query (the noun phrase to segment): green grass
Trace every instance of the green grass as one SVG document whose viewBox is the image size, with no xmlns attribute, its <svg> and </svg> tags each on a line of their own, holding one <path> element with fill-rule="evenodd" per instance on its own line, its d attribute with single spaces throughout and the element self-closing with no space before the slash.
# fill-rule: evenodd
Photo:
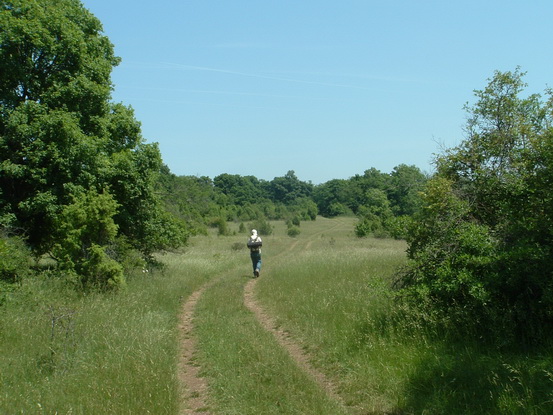
<svg viewBox="0 0 553 415">
<path fill-rule="evenodd" d="M 553 413 L 553 359 L 550 347 L 536 352 L 503 354 L 474 340 L 453 344 L 442 341 L 436 333 L 413 329 L 413 320 L 400 320 L 390 289 L 391 277 L 405 259 L 405 244 L 399 241 L 352 238 L 346 230 L 336 226 L 331 237 L 317 228 L 327 224 L 318 222 L 302 227 L 303 244 L 272 268 L 259 283 L 258 293 L 261 300 L 287 329 L 303 341 L 315 358 L 315 364 L 337 382 L 347 403 L 361 413 L 490 414 L 540 414 Z"/>
<path fill-rule="evenodd" d="M 250 274 L 238 273 L 221 280 L 207 292 L 199 303 L 197 324 L 200 341 L 200 359 L 212 391 L 212 407 L 216 408 L 215 413 L 226 414 L 304 414 L 337 415 L 345 412 L 322 392 L 307 375 L 299 370 L 289 356 L 276 343 L 272 335 L 264 331 L 251 313 L 245 308 L 242 300 L 244 283 Z"/>
<path fill-rule="evenodd" d="M 166 270 L 138 274 L 129 278 L 127 290 L 117 294 L 96 294 L 78 296 L 56 281 L 33 278 L 25 281 L 21 290 L 13 295 L 3 306 L 0 327 L 0 413 L 91 414 L 111 413 L 116 414 L 176 414 L 178 409 L 179 390 L 177 377 L 178 335 L 176 328 L 182 302 L 204 282 L 223 270 L 223 264 L 205 258 L 203 249 L 192 246 L 185 255 L 168 254 L 161 258 L 166 264 Z"/>
<path fill-rule="evenodd" d="M 9 294 L 0 311 L 0 414 L 177 414 L 179 409 L 178 358 L 178 317 L 184 300 L 208 281 L 214 281 L 198 301 L 195 324 L 199 347 L 198 361 L 210 387 L 209 406 L 213 414 L 341 414 L 345 411 L 304 374 L 243 305 L 243 290 L 251 275 L 251 266 L 243 234 L 218 238 L 213 231 L 209 236 L 194 237 L 185 252 L 160 256 L 165 270 L 129 276 L 127 289 L 120 293 L 79 296 L 67 290 L 60 281 L 28 278 L 19 291 Z M 503 353 L 467 339 L 463 344 L 448 344 L 434 333 L 414 329 L 414 319 L 398 320 L 399 313 L 390 291 L 390 280 L 397 267 L 405 262 L 405 242 L 382 239 L 358 239 L 353 235 L 354 218 L 318 219 L 314 222 L 302 222 L 297 238 L 287 236 L 285 223 L 275 223 L 275 233 L 264 238 L 262 275 L 256 286 L 256 298 L 313 356 L 312 364 L 334 380 L 351 413 L 436 414 L 553 414 L 553 348 L 532 351 Z M 237 231 L 237 224 L 228 224 L 231 232 Z"/>
</svg>

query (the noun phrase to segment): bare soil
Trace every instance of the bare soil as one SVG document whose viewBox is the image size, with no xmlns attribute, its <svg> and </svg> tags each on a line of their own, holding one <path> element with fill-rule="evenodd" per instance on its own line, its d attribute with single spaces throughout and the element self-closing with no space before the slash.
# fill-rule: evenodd
<svg viewBox="0 0 553 415">
<path fill-rule="evenodd" d="M 337 402 L 344 408 L 347 407 L 341 398 L 337 393 L 336 385 L 323 373 L 310 364 L 311 358 L 302 345 L 292 338 L 289 332 L 279 327 L 275 319 L 264 310 L 255 299 L 254 291 L 258 279 L 252 279 L 246 284 L 244 292 L 244 302 L 246 306 L 255 316 L 264 329 L 271 333 L 282 348 L 284 348 L 298 366 L 300 368 L 311 377 L 328 396 Z"/>
<path fill-rule="evenodd" d="M 199 375 L 200 368 L 195 361 L 195 355 L 197 346 L 197 342 L 193 335 L 193 317 L 198 300 L 207 287 L 208 283 L 201 288 L 193 293 L 183 305 L 179 324 L 181 345 L 181 355 L 179 361 L 179 376 L 183 389 L 180 415 L 194 415 L 199 414 L 206 415 L 210 413 L 207 406 L 208 387 L 205 379 Z"/>
</svg>

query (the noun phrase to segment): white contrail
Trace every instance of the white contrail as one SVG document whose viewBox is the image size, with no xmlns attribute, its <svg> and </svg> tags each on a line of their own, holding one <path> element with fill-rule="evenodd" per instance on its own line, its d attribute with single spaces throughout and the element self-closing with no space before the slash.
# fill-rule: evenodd
<svg viewBox="0 0 553 415">
<path fill-rule="evenodd" d="M 322 82 L 316 81 L 303 80 L 291 78 L 277 77 L 236 71 L 207 67 L 178 64 L 165 62 L 161 64 L 167 69 L 176 69 L 189 70 L 213 72 L 248 77 L 280 81 L 285 82 L 290 82 L 325 86 L 369 90 L 370 88 L 354 85 Z"/>
</svg>

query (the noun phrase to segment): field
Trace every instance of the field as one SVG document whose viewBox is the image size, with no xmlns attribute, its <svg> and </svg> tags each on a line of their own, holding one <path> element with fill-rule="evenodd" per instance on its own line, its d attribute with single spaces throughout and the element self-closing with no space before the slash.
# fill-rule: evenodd
<svg viewBox="0 0 553 415">
<path fill-rule="evenodd" d="M 298 237 L 288 238 L 284 222 L 274 222 L 274 234 L 264 237 L 262 277 L 253 280 L 246 243 L 247 234 L 238 234 L 238 224 L 229 225 L 237 234 L 221 238 L 215 234 L 193 238 L 185 251 L 159 256 L 163 269 L 146 270 L 129 277 L 128 288 L 119 294 L 71 295 L 62 281 L 30 279 L 1 306 L 0 335 L 0 413 L 5 414 L 321 414 L 544 414 L 553 412 L 553 359 L 551 349 L 524 354 L 491 351 L 474 341 L 448 345 L 435 334 L 417 328 L 415 319 L 398 320 L 399 313 L 390 288 L 395 271 L 405 262 L 405 242 L 385 239 L 357 238 L 353 235 L 354 218 L 323 219 L 312 222 L 302 222 Z"/>
</svg>

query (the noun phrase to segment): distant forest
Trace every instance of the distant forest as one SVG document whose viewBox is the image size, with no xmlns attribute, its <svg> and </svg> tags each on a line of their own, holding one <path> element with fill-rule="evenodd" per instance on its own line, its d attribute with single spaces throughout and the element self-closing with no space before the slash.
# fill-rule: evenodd
<svg viewBox="0 0 553 415">
<path fill-rule="evenodd" d="M 357 215 L 361 221 L 356 230 L 357 236 L 402 236 L 402 221 L 416 213 L 420 205 L 420 192 L 428 179 L 418 167 L 401 164 L 390 173 L 385 173 L 373 168 L 347 179 L 334 179 L 319 185 L 299 180 L 292 169 L 282 176 L 269 181 L 250 176 L 223 174 L 214 177 L 176 176 L 164 165 L 158 184 L 158 189 L 168 211 L 186 223 L 192 234 L 205 233 L 208 227 L 219 227 L 221 235 L 227 231 L 223 222 L 229 221 L 262 223 L 267 220 L 285 220 L 297 226 L 303 221 L 316 219 L 317 215 L 332 217 L 343 215 Z M 271 229 L 260 225 L 266 234 Z"/>
</svg>

